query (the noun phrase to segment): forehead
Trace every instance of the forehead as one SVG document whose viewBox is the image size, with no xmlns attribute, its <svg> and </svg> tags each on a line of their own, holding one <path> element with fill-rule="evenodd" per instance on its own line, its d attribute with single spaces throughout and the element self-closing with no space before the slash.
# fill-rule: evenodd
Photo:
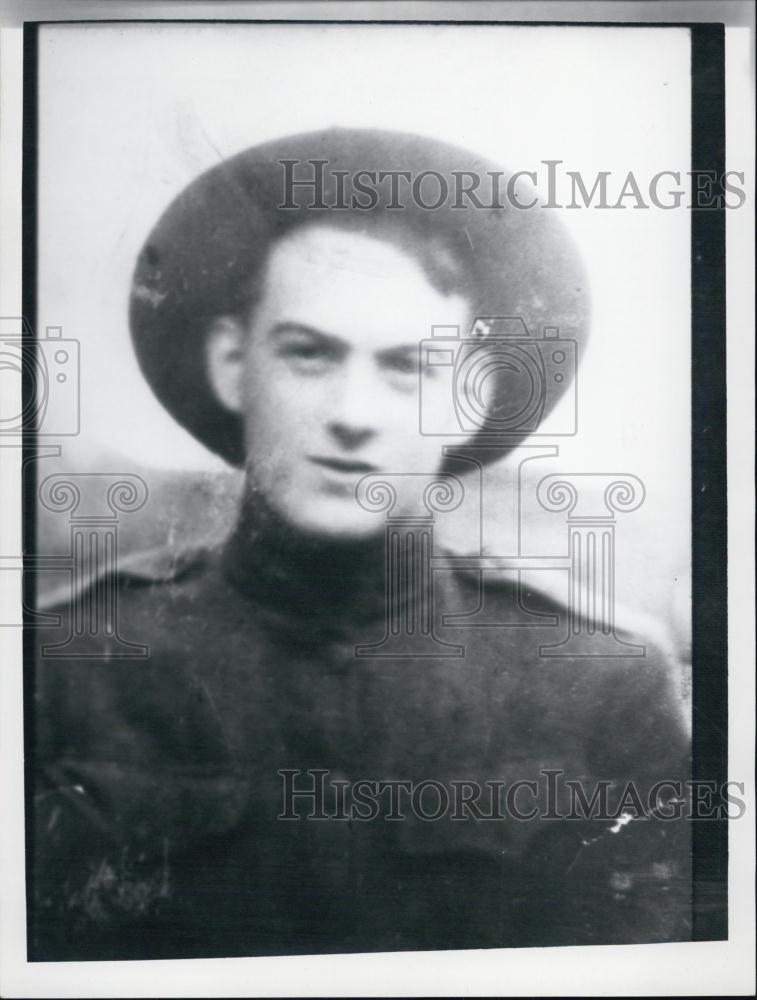
<svg viewBox="0 0 757 1000">
<path fill-rule="evenodd" d="M 465 299 L 458 294 L 446 294 L 434 287 L 416 256 L 385 239 L 326 226 L 314 225 L 294 232 L 275 245 L 267 264 L 256 322 L 270 325 L 287 322 L 311 326 L 352 343 L 378 349 L 402 343 L 414 343 L 428 335 L 433 324 L 465 324 L 470 310 Z"/>
</svg>

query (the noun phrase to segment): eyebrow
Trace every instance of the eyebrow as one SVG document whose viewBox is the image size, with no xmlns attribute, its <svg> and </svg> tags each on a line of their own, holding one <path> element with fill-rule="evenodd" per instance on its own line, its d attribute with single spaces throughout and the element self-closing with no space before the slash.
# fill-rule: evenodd
<svg viewBox="0 0 757 1000">
<path fill-rule="evenodd" d="M 275 324 L 268 333 L 269 338 L 277 338 L 291 333 L 305 335 L 321 341 L 332 350 L 347 351 L 351 349 L 349 342 L 337 336 L 305 323 L 284 320 Z M 374 353 L 380 363 L 386 363 L 408 354 L 417 355 L 420 345 L 414 341 L 408 343 L 382 349 Z"/>
<path fill-rule="evenodd" d="M 291 321 L 283 321 L 275 324 L 271 329 L 268 334 L 271 338 L 282 336 L 290 333 L 299 334 L 303 334 L 325 342 L 329 347 L 342 349 L 346 349 L 350 346 L 343 339 L 314 327 L 299 322 Z"/>
</svg>

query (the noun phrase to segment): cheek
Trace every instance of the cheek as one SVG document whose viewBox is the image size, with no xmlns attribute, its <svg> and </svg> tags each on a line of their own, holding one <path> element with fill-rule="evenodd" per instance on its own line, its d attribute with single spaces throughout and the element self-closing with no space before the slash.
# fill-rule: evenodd
<svg viewBox="0 0 757 1000">
<path fill-rule="evenodd" d="M 260 372 L 254 373 L 248 380 L 246 388 L 245 419 L 248 447 L 256 455 L 265 454 L 268 461 L 278 466 L 289 464 L 294 457 L 307 447 L 311 439 L 318 434 L 322 422 L 319 417 L 319 394 L 313 391 L 314 387 L 269 368 L 267 378 Z"/>
<path fill-rule="evenodd" d="M 289 412 L 281 393 L 279 385 L 275 381 L 267 379 L 257 370 L 248 377 L 245 388 L 244 413 L 248 452 L 251 458 L 260 462 L 264 457 L 267 463 L 271 461 L 276 462 L 280 456 L 284 455 L 283 443 L 290 434 L 287 424 Z"/>
<path fill-rule="evenodd" d="M 441 444 L 448 443 L 441 438 L 420 434 L 417 406 L 405 421 L 394 423 L 390 431 L 385 436 L 386 452 L 396 472 L 433 474 L 438 471 L 442 463 Z"/>
</svg>

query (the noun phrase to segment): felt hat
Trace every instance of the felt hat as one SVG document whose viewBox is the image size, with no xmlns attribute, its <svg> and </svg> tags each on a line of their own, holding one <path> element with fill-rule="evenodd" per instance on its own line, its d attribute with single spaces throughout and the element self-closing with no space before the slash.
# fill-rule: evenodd
<svg viewBox="0 0 757 1000">
<path fill-rule="evenodd" d="M 130 327 L 139 365 L 154 393 L 175 419 L 203 444 L 235 466 L 245 462 L 242 420 L 218 403 L 207 378 L 204 343 L 212 319 L 240 309 L 254 276 L 260 274 L 272 243 L 295 227 L 314 222 L 356 226 L 369 233 L 374 222 L 406 230 L 410 240 L 433 239 L 449 247 L 469 278 L 466 290 L 476 316 L 501 319 L 478 327 L 497 342 L 511 344 L 514 363 L 479 365 L 479 374 L 494 374 L 496 389 L 487 395 L 488 416 L 476 424 L 476 364 L 468 365 L 473 392 L 471 409 L 464 398 L 461 419 L 461 443 L 487 442 L 487 461 L 529 435 L 570 385 L 588 334 L 589 302 L 587 281 L 578 251 L 554 208 L 516 206 L 515 197 L 529 203 L 503 168 L 467 150 L 427 137 L 376 129 L 335 128 L 277 139 L 248 149 L 208 169 L 179 194 L 159 218 L 138 256 L 130 294 Z"/>
</svg>

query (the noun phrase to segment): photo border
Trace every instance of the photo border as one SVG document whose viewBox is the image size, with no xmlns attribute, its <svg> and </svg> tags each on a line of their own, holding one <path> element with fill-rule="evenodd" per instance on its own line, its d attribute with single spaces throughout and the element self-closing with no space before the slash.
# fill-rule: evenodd
<svg viewBox="0 0 757 1000">
<path fill-rule="evenodd" d="M 691 210 L 691 331 L 692 663 L 692 780 L 717 782 L 720 788 L 728 775 L 727 572 L 727 438 L 725 341 L 725 207 Z M 723 174 L 725 170 L 725 37 L 723 24 L 653 25 L 649 27 L 689 28 L 691 43 L 691 169 Z M 23 231 L 23 313 L 37 340 L 37 235 L 39 28 L 55 22 L 35 22 L 24 26 Z M 727 939 L 728 820 L 723 818 L 692 824 L 693 891 L 693 941 Z M 33 908 L 33 797 L 34 695 L 32 671 L 24 670 L 27 839 L 27 913 Z M 24 426 L 24 551 L 35 555 L 37 474 L 34 452 L 34 427 Z M 31 663 L 35 634 L 29 626 L 29 610 L 35 606 L 34 576 L 24 574 L 24 660 Z M 344 21 L 286 21 L 265 18 L 260 24 L 336 24 Z M 181 19 L 174 24 L 251 23 L 242 21 Z M 414 22 L 380 21 L 384 24 L 454 24 L 462 27 L 481 22 Z M 23 391 L 25 400 L 33 390 L 26 370 Z M 570 22 L 542 22 L 549 27 L 571 27 Z M 493 27 L 511 27 L 510 23 L 490 22 Z M 160 23 L 147 19 L 132 23 Z"/>
<path fill-rule="evenodd" d="M 726 781 L 728 770 L 727 464 L 725 299 L 726 295 L 725 209 L 692 212 L 692 364 L 691 387 L 692 417 L 692 527 L 693 779 Z M 652 22 L 649 27 L 688 27 L 692 34 L 692 170 L 716 170 L 719 176 L 725 169 L 725 32 L 723 23 Z M 90 19 L 57 18 L 24 24 L 23 225 L 23 314 L 36 332 L 36 296 L 33 286 L 36 272 L 37 32 L 41 24 L 91 23 Z M 694 941 L 724 940 L 727 936 L 728 823 L 724 820 L 694 824 Z M 93 20 L 157 23 L 308 23 L 453 24 L 585 26 L 644 27 L 644 22 L 633 21 L 433 20 L 252 18 L 132 18 L 106 17 Z M 25 431 L 23 445 L 24 503 L 24 551 L 34 553 L 36 477 L 32 437 Z M 26 794 L 30 767 L 29 675 L 24 671 L 24 711 Z M 24 574 L 24 607 L 33 605 L 33 581 L 30 574 Z M 27 660 L 30 629 L 24 629 L 24 652 Z M 28 377 L 21 386 L 26 399 L 30 390 Z M 27 825 L 27 865 L 30 857 Z"/>
</svg>

